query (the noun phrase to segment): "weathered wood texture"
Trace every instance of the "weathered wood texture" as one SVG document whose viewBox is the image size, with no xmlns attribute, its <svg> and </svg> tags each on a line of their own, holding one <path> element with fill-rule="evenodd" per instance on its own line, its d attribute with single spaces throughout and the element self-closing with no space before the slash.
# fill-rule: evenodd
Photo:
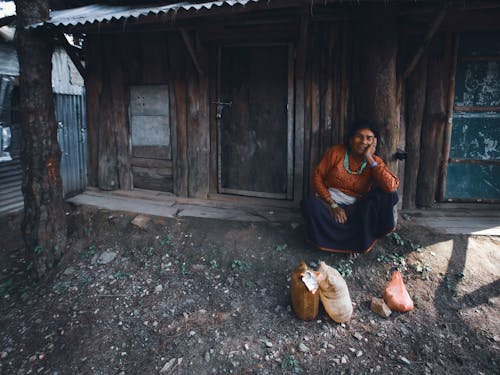
<svg viewBox="0 0 500 375">
<path fill-rule="evenodd" d="M 439 175 L 438 200 L 444 200 L 446 189 L 446 178 L 449 162 L 449 158 L 451 147 L 452 123 L 453 119 L 456 77 L 458 57 L 459 39 L 458 33 L 457 35 L 448 34 L 446 48 L 449 53 L 449 60 L 446 65 L 449 66 L 447 94 L 445 105 L 446 105 L 446 123 L 444 131 L 442 157 Z"/>
<path fill-rule="evenodd" d="M 312 30 L 309 36 L 309 49 L 306 53 L 308 57 L 304 79 L 304 100 L 295 104 L 303 107 L 296 110 L 304 113 L 304 169 L 303 173 L 304 181 L 304 194 L 309 194 L 312 175 L 316 166 L 328 148 L 335 144 L 343 142 L 342 136 L 347 115 L 349 89 L 348 82 L 350 73 L 345 62 L 349 40 L 349 31 L 341 25 L 322 23 L 316 23 L 311 25 Z"/>
<path fill-rule="evenodd" d="M 427 58 L 425 55 L 420 61 L 406 83 L 406 129 L 406 146 L 407 158 L 405 161 L 405 179 L 404 184 L 403 207 L 410 209 L 415 208 L 415 204 L 417 185 L 417 180 L 420 162 L 420 151 L 422 127 L 425 105 L 427 78 Z"/>
<path fill-rule="evenodd" d="M 128 98 L 123 61 L 126 57 L 126 41 L 114 37 L 110 35 L 90 36 L 87 45 L 88 66 L 87 95 L 87 106 L 90 155 L 89 162 L 89 184 L 97 186 L 103 190 L 126 189 L 132 189 L 132 183 L 130 161 L 128 124 L 127 108 Z"/>
<path fill-rule="evenodd" d="M 26 1 L 18 0 L 16 4 L 17 12 L 17 49 L 20 71 L 20 106 L 19 110 L 22 135 L 21 163 L 23 172 L 24 215 L 22 229 L 27 261 L 32 263 L 35 277 L 42 277 L 57 264 L 64 252 L 66 239 L 66 224 L 63 203 L 62 182 L 60 172 L 61 152 L 57 138 L 57 126 L 52 96 L 51 73 L 51 61 L 53 46 L 50 36 L 42 31 L 24 28 L 25 26 L 47 19 L 49 7 L 47 0 Z"/>
<path fill-rule="evenodd" d="M 128 190 L 134 187 L 168 189 L 178 195 L 205 198 L 208 192 L 209 150 L 209 130 L 208 75 L 199 75 L 179 33 L 165 33 L 105 34 L 100 36 L 89 35 L 86 47 L 88 62 L 87 98 L 89 139 L 89 184 L 105 190 L 122 189 Z M 166 148 L 151 146 L 131 146 L 128 112 L 130 85 L 154 85 L 167 84 L 169 89 L 171 140 L 173 168 L 166 184 L 164 174 L 150 167 L 131 167 L 131 157 L 163 159 L 170 159 Z M 193 53 L 197 53 L 197 60 L 202 66 L 207 63 L 207 54 L 195 34 Z"/>
<path fill-rule="evenodd" d="M 177 195 L 206 198 L 209 193 L 217 193 L 217 129 L 215 115 L 216 110 L 218 70 L 217 51 L 220 45 L 238 45 L 244 42 L 255 42 L 251 44 L 292 42 L 296 50 L 295 75 L 293 202 L 298 203 L 303 196 L 310 193 L 310 177 L 321 157 L 332 144 L 341 143 L 348 128 L 355 120 L 365 118 L 375 120 L 382 127 L 378 153 L 396 173 L 398 164 L 392 157 L 397 147 L 406 144 L 409 154 L 406 167 L 399 169 L 407 174 L 404 200 L 410 205 L 415 203 L 417 173 L 424 165 L 418 160 L 420 127 L 422 123 L 428 124 L 425 133 L 434 127 L 428 123 L 435 110 L 427 107 L 425 119 L 422 119 L 425 101 L 426 81 L 442 80 L 442 76 L 435 72 L 426 79 L 425 62 L 416 68 L 418 72 L 411 76 L 406 89 L 405 118 L 408 133 L 401 132 L 402 116 L 398 99 L 397 63 L 400 41 L 405 44 L 405 36 L 399 36 L 397 27 L 390 16 L 377 17 L 376 21 L 363 20 L 334 22 L 315 22 L 304 15 L 296 21 L 296 35 L 283 33 L 277 26 L 267 25 L 259 32 L 240 31 L 230 35 L 221 26 L 205 24 L 198 31 L 186 30 L 183 37 L 179 31 L 113 34 L 99 37 L 89 34 L 87 46 L 89 146 L 89 184 L 104 188 L 131 188 L 125 171 L 134 173 L 134 186 L 137 175 L 162 176 L 153 166 L 131 164 L 130 157 L 151 158 L 144 148 L 131 147 L 128 143 L 128 87 L 132 85 L 153 84 L 167 84 L 169 89 L 172 162 L 171 190 Z M 442 147 L 435 143 L 436 150 L 422 144 L 422 153 L 431 152 L 426 157 L 435 161 Z M 427 88 L 427 101 L 443 94 L 433 93 L 431 88 Z M 157 149 L 152 151 L 156 157 L 161 156 Z M 436 183 L 432 195 L 434 200 Z"/>
<path fill-rule="evenodd" d="M 397 161 L 393 157 L 396 151 L 399 138 L 399 110 L 397 94 L 397 74 L 398 32 L 395 20 L 391 15 L 381 16 L 364 21 L 358 25 L 356 35 L 356 53 L 353 57 L 356 70 L 353 75 L 352 99 L 354 103 L 353 112 L 354 119 L 368 119 L 374 121 L 379 125 L 380 137 L 377 147 L 377 153 L 381 156 L 392 171 L 397 171 Z"/>
<path fill-rule="evenodd" d="M 436 199 L 438 177 L 443 141 L 443 136 L 446 120 L 445 105 L 445 101 L 447 94 L 444 88 L 444 57 L 442 47 L 442 39 L 436 40 L 429 55 L 428 74 L 428 80 L 426 94 L 426 103 L 421 137 L 420 162 L 417 184 L 416 201 L 417 206 L 428 207 L 432 206 Z"/>
<path fill-rule="evenodd" d="M 188 178 L 188 196 L 198 198 L 206 198 L 209 191 L 210 133 L 209 124 L 208 83 L 208 74 L 199 74 L 194 64 L 192 59 L 188 59 L 186 66 L 187 72 L 187 130 L 188 142 L 187 146 Z M 197 34 L 194 34 L 194 52 L 198 57 L 197 61 L 201 68 L 206 71 L 208 64 L 208 52 L 205 47 L 201 42 Z M 187 46 L 183 46 L 184 52 Z M 172 50 L 171 53 L 177 53 Z"/>
</svg>

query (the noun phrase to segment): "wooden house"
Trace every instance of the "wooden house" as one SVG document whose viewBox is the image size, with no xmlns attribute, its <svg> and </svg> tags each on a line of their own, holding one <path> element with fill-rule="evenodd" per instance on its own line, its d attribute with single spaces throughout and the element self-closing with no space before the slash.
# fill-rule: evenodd
<svg viewBox="0 0 500 375">
<path fill-rule="evenodd" d="M 114 1 L 106 5 L 92 5 L 85 1 L 64 1 L 82 6 L 53 11 L 47 22 L 34 26 L 54 33 L 71 33 L 84 41 L 81 54 L 72 53 L 85 78 L 87 97 L 88 145 L 88 184 L 106 190 L 138 188 L 170 192 L 178 196 L 296 206 L 310 190 L 310 177 L 323 152 L 332 144 L 342 141 L 352 122 L 367 117 L 379 123 L 381 134 L 379 152 L 401 180 L 400 193 L 404 207 L 430 206 L 437 201 L 498 201 L 500 197 L 500 3 L 496 1 L 470 1 L 228 0 L 224 1 L 156 2 L 147 6 L 140 1 Z"/>
</svg>

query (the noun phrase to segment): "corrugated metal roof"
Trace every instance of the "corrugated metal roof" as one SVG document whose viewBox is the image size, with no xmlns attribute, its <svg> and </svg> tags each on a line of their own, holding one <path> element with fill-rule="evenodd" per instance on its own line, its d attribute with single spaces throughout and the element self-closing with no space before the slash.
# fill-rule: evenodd
<svg viewBox="0 0 500 375">
<path fill-rule="evenodd" d="M 77 8 L 54 11 L 50 13 L 50 18 L 45 22 L 32 25 L 31 27 L 38 27 L 49 24 L 56 26 L 73 26 L 115 21 L 129 19 L 138 19 L 145 16 L 166 14 L 170 13 L 174 14 L 180 11 L 191 12 L 195 12 L 201 10 L 208 10 L 218 7 L 223 7 L 244 6 L 249 3 L 256 3 L 269 0 L 227 0 L 225 1 L 214 1 L 202 3 L 193 3 L 185 1 L 167 5 L 155 6 L 116 6 L 100 4 L 89 5 Z"/>
</svg>

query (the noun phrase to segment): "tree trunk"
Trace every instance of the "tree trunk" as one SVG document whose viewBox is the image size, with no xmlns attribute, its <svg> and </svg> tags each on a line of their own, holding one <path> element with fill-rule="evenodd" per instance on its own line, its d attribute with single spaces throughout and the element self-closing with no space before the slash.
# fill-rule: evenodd
<svg viewBox="0 0 500 375">
<path fill-rule="evenodd" d="M 51 79 L 51 59 L 53 47 L 50 37 L 46 32 L 39 30 L 25 29 L 24 26 L 45 20 L 48 16 L 48 0 L 16 0 L 17 16 L 17 46 L 20 70 L 20 119 L 22 134 L 22 145 L 21 160 L 23 172 L 24 216 L 22 228 L 27 257 L 32 264 L 35 277 L 42 277 L 56 264 L 63 254 L 66 238 L 66 224 L 63 206 L 62 183 L 60 173 L 61 152 L 57 139 L 57 124 L 55 118 Z"/>
<path fill-rule="evenodd" d="M 397 68 L 396 61 L 398 49 L 398 33 L 394 18 L 390 13 L 385 16 L 370 20 L 366 20 L 358 26 L 357 45 L 357 71 L 353 71 L 353 82 L 354 120 L 365 119 L 374 121 L 379 127 L 380 137 L 377 147 L 377 154 L 381 156 L 392 171 L 397 172 L 397 161 L 393 156 L 396 151 L 399 138 L 399 107 L 397 99 Z"/>
</svg>

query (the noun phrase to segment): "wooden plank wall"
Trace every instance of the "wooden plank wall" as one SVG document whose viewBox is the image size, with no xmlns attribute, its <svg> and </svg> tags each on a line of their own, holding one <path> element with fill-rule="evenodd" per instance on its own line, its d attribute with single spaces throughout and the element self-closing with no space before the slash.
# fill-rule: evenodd
<svg viewBox="0 0 500 375">
<path fill-rule="evenodd" d="M 172 173 L 174 184 L 171 188 L 176 195 L 206 198 L 208 191 L 209 151 L 209 139 L 208 76 L 198 74 L 188 54 L 184 43 L 178 32 L 159 33 L 115 34 L 90 35 L 87 41 L 86 49 L 89 60 L 88 69 L 87 92 L 89 151 L 89 184 L 106 190 L 121 189 L 132 190 L 132 169 L 147 180 L 164 177 L 166 173 Z M 128 118 L 129 86 L 142 84 L 168 84 L 171 113 L 172 163 L 148 163 L 140 158 L 131 158 L 130 151 Z M 206 53 L 198 47 L 202 61 L 206 64 Z M 169 188 L 160 183 L 158 187 L 161 191 Z"/>
<path fill-rule="evenodd" d="M 343 135 L 348 111 L 349 83 L 350 68 L 346 62 L 349 45 L 349 29 L 342 25 L 330 23 L 313 23 L 310 30 L 306 63 L 306 70 L 304 76 L 304 101 L 296 103 L 297 107 L 303 105 L 304 121 L 304 135 L 303 139 L 304 147 L 304 168 L 303 173 L 304 195 L 311 193 L 311 179 L 315 168 L 324 154 L 330 146 L 343 142 Z"/>
<path fill-rule="evenodd" d="M 179 31 L 153 33 L 121 34 L 89 35 L 86 46 L 88 61 L 87 93 L 89 156 L 89 185 L 105 189 L 132 189 L 131 168 L 154 168 L 130 159 L 127 110 L 129 84 L 169 84 L 172 164 L 154 167 L 170 170 L 173 176 L 173 192 L 179 196 L 206 198 L 215 183 L 214 151 L 210 147 L 216 135 L 211 124 L 210 99 L 215 93 L 217 43 L 201 43 L 195 33 L 187 32 L 202 74 L 198 73 Z M 312 174 L 321 157 L 332 144 L 340 143 L 349 125 L 359 115 L 356 111 L 362 99 L 352 70 L 357 54 L 354 49 L 356 38 L 350 24 L 342 22 L 311 22 L 305 14 L 296 24 L 297 31 L 296 50 L 304 54 L 297 57 L 295 64 L 295 145 L 303 150 L 303 159 L 295 161 L 294 204 L 310 192 Z M 443 134 L 443 114 L 447 84 L 443 79 L 443 71 L 449 64 L 443 53 L 443 43 L 436 48 L 439 53 L 423 59 L 407 83 L 403 97 L 407 101 L 401 107 L 406 130 L 399 142 L 405 144 L 409 153 L 406 169 L 407 179 L 405 183 L 404 202 L 406 207 L 413 207 L 420 196 L 419 204 L 431 205 L 435 197 L 439 160 Z M 256 34 L 255 40 L 266 41 L 264 35 Z M 405 37 L 401 36 L 398 43 L 405 43 Z M 397 130 L 394 140 L 398 140 L 399 134 Z"/>
</svg>

